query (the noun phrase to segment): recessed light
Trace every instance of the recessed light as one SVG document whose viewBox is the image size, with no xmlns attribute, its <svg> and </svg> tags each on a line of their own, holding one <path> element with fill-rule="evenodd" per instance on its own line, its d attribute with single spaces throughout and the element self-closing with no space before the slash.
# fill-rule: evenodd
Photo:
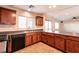
<svg viewBox="0 0 79 59">
<path fill-rule="evenodd" d="M 53 5 L 53 8 L 56 8 L 56 5 Z"/>
<path fill-rule="evenodd" d="M 52 5 L 54 6 L 49 6 L 49 8 L 56 8 L 56 5 Z"/>
<path fill-rule="evenodd" d="M 49 8 L 52 8 L 52 6 L 49 6 Z"/>
</svg>

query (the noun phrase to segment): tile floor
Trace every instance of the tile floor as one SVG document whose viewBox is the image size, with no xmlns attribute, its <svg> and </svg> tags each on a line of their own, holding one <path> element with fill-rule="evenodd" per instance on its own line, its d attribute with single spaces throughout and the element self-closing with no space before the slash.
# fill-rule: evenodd
<svg viewBox="0 0 79 59">
<path fill-rule="evenodd" d="M 37 43 L 33 45 L 29 46 L 25 48 L 15 52 L 16 53 L 64 53 L 60 51 L 47 45 L 41 42 L 40 42 L 38 43 Z"/>
</svg>

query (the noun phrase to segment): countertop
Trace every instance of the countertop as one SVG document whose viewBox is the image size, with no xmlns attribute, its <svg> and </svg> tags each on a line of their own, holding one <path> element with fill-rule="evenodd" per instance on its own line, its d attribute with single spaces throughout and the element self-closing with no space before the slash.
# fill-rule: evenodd
<svg viewBox="0 0 79 59">
<path fill-rule="evenodd" d="M 8 34 L 6 33 L 11 34 L 20 33 L 24 33 L 33 32 L 31 31 L 35 32 L 34 31 L 37 32 L 40 30 L 43 30 L 41 29 L 3 29 L 5 30 L 1 29 L 0 30 L 0 34 Z M 47 33 L 51 33 L 63 35 L 74 36 L 79 37 L 79 33 L 75 33 L 67 32 L 57 32 L 59 33 L 53 32 L 49 32 Z M 44 30 L 43 32 L 45 32 Z"/>
<path fill-rule="evenodd" d="M 47 32 L 49 33 L 53 34 L 51 33 L 56 34 L 64 35 L 71 36 L 79 37 L 79 33 L 75 33 L 69 32 L 56 32 L 58 33 L 54 32 Z M 44 32 L 45 32 L 45 31 L 44 30 Z"/>
<path fill-rule="evenodd" d="M 10 29 L 0 29 L 0 33 L 3 32 L 10 32 L 21 31 L 28 31 L 39 30 L 43 30 L 41 29 L 16 29 L 12 28 Z"/>
<path fill-rule="evenodd" d="M 0 29 L 0 35 L 5 35 L 3 34 L 7 35 L 11 35 L 23 33 L 33 32 L 37 32 L 43 30 L 41 29 L 16 29 L 10 28 L 12 29 Z"/>
<path fill-rule="evenodd" d="M 60 33 L 56 33 L 54 34 L 58 34 L 70 36 L 74 36 L 79 37 L 79 33 L 75 33 L 67 32 L 58 32 Z"/>
</svg>

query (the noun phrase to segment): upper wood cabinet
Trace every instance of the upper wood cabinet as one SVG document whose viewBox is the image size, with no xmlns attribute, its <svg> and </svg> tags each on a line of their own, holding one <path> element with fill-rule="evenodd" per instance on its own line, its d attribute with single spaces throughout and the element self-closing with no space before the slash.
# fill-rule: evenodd
<svg viewBox="0 0 79 59">
<path fill-rule="evenodd" d="M 0 24 L 11 25 L 15 25 L 16 23 L 16 11 L 14 10 L 12 10 L 0 7 Z"/>
<path fill-rule="evenodd" d="M 36 16 L 36 26 L 43 26 L 43 17 L 39 16 Z"/>
</svg>

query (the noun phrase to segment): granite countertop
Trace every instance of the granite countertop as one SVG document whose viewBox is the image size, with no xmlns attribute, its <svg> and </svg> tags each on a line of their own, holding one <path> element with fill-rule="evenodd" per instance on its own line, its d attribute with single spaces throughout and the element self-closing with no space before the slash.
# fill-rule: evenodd
<svg viewBox="0 0 79 59">
<path fill-rule="evenodd" d="M 53 34 L 51 33 L 56 34 L 64 35 L 71 36 L 79 37 L 79 33 L 75 33 L 69 32 L 56 32 L 58 33 L 54 32 L 47 32 L 49 33 Z M 44 32 L 45 32 L 45 31 L 44 30 Z"/>
<path fill-rule="evenodd" d="M 39 30 L 43 30 L 41 29 L 16 29 L 10 28 L 12 29 L 0 29 L 0 33 L 3 32 L 14 32 L 25 31 L 30 31 Z"/>
<path fill-rule="evenodd" d="M 43 30 L 41 29 L 0 29 L 0 34 L 8 34 L 6 33 L 10 34 L 21 33 L 27 33 L 31 31 L 34 31 L 32 32 L 37 31 L 38 33 L 38 30 Z M 67 32 L 57 32 L 59 33 L 51 32 L 47 32 L 50 33 L 59 34 L 63 35 L 74 36 L 79 37 L 79 33 L 75 33 Z M 43 32 L 45 32 L 44 30 Z"/>
<path fill-rule="evenodd" d="M 38 31 L 37 32 L 40 30 L 43 30 L 41 29 L 16 29 L 10 28 L 12 29 L 0 29 L 0 35 L 5 35 L 3 34 L 7 35 L 11 35 L 24 33 L 32 32 L 36 31 L 34 32 Z"/>
<path fill-rule="evenodd" d="M 54 34 L 59 34 L 63 35 L 72 36 L 79 37 L 79 33 L 75 33 L 67 32 L 58 32 L 60 33 L 56 33 Z"/>
</svg>

